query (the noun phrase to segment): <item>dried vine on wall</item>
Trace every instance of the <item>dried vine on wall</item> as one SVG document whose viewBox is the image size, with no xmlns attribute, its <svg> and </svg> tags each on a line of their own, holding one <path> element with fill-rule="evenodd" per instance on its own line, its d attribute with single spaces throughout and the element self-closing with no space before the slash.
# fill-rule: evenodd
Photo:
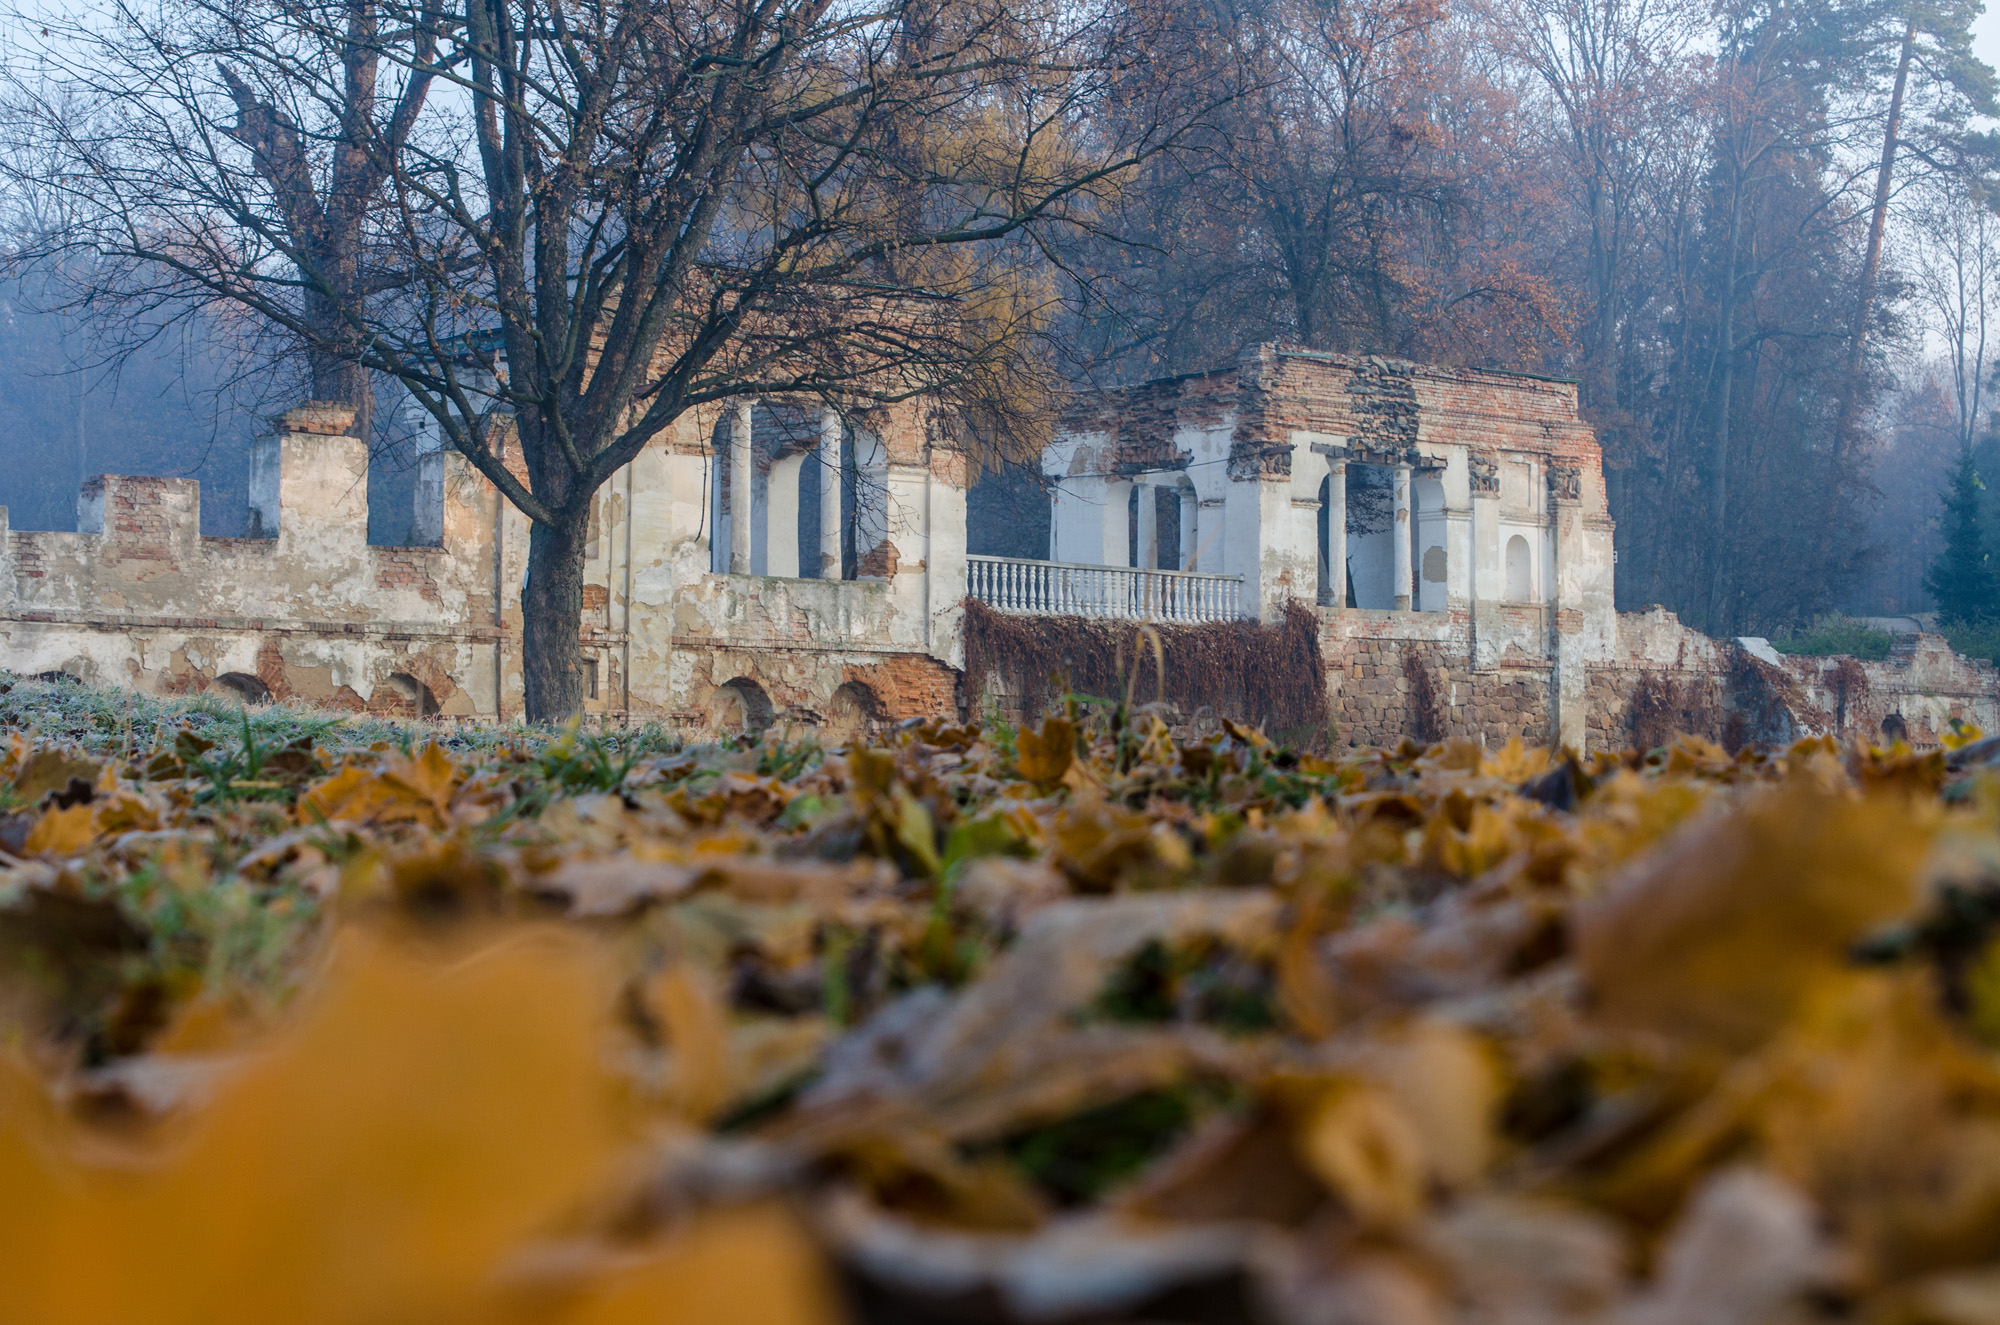
<svg viewBox="0 0 2000 1325">
<path fill-rule="evenodd" d="M 1156 625 L 1166 661 L 1163 687 L 1151 647 L 1145 647 L 1133 696 L 1148 702 L 1160 695 L 1186 717 L 1204 708 L 1296 741 L 1317 741 L 1327 730 L 1325 668 L 1320 651 L 1317 617 L 1307 609 L 1291 606 L 1282 625 L 1265 626 L 1249 622 Z M 1051 677 L 1062 677 L 1071 691 L 1109 697 L 1123 696 L 1139 647 L 1139 623 L 1053 616 L 1013 617 L 968 599 L 964 624 L 968 697 L 976 709 L 995 699 L 1030 719 L 1037 717 L 1058 693 Z M 1003 696 L 986 695 L 989 678 L 997 678 Z"/>
<path fill-rule="evenodd" d="M 1402 669 L 1408 688 L 1407 710 L 1410 727 L 1409 735 L 1426 744 L 1444 740 L 1448 733 L 1449 724 L 1447 706 L 1432 673 L 1415 649 L 1406 649 L 1403 654 Z"/>
</svg>

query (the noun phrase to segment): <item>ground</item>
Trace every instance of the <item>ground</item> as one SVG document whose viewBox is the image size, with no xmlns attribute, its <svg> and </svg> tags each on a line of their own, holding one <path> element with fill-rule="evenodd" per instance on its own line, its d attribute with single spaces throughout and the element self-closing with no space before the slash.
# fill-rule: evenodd
<svg viewBox="0 0 2000 1325">
<path fill-rule="evenodd" d="M 0 1191 L 0 1272 L 13 1322 L 1119 1320 L 1320 1322 L 1986 1320 L 2000 1287 L 1985 1263 L 2000 1220 L 2000 780 L 1976 731 L 1929 755 L 1820 740 L 1729 755 L 1697 737 L 1588 761 L 1449 741 L 1307 757 L 1236 726 L 1173 731 L 1147 710 L 1084 703 L 1030 728 L 914 725 L 833 749 L 778 739 L 686 748 L 665 732 L 459 727 L 132 696 L 14 678 L 0 695 Z"/>
</svg>

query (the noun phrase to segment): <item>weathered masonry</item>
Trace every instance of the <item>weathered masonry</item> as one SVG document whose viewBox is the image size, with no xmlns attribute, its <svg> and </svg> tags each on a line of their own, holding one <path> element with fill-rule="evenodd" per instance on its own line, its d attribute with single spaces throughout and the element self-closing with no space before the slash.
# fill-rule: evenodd
<svg viewBox="0 0 2000 1325">
<path fill-rule="evenodd" d="M 601 491 L 583 596 L 587 707 L 705 729 L 759 727 L 777 719 L 832 728 L 956 709 L 964 574 L 964 461 L 935 439 L 924 402 L 838 413 L 747 401 L 741 409 L 687 416 Z M 109 476 L 85 483 L 77 533 L 8 533 L 0 576 L 0 663 L 19 673 L 61 672 L 167 695 L 219 687 L 250 700 L 288 699 L 396 714 L 509 717 L 521 714 L 520 604 L 529 526 L 458 453 L 433 448 L 424 456 L 413 525 L 426 545 L 388 548 L 366 544 L 366 444 L 347 435 L 350 410 L 311 404 L 285 414 L 252 458 L 251 538 L 202 538 L 195 482 Z"/>
<path fill-rule="evenodd" d="M 590 710 L 712 731 L 786 723 L 834 731 L 907 716 L 944 715 L 1034 689 L 1040 677 L 964 676 L 963 604 L 969 596 L 1008 614 L 1154 620 L 1166 628 L 1247 617 L 1273 624 L 1303 605 L 1316 619 L 1331 740 L 1369 742 L 1456 735 L 1610 747 L 1692 729 L 1730 742 L 1834 731 L 1933 742 L 1954 716 L 2000 728 L 2000 683 L 1990 665 L 1956 658 L 1936 636 L 1910 635 L 1887 663 L 1782 658 L 1758 641 L 1711 641 L 1658 611 L 1620 615 L 1612 600 L 1614 545 L 1597 444 L 1566 381 L 1263 346 L 1219 370 L 1082 398 L 1043 459 L 1053 495 L 1046 560 L 967 555 L 966 466 L 949 419 L 929 401 L 847 408 L 774 398 L 686 416 L 600 492 L 586 579 L 584 637 Z M 528 526 L 460 456 L 434 448 L 424 457 L 411 548 L 366 544 L 366 453 L 341 408 L 313 405 L 287 413 L 253 456 L 250 538 L 201 538 L 195 483 L 108 475 L 85 483 L 77 533 L 8 533 L 0 576 L 0 662 L 17 672 L 62 672 L 165 694 L 220 687 L 251 700 L 298 698 L 382 712 L 511 718 L 520 712 L 519 602 Z"/>
<path fill-rule="evenodd" d="M 1606 505 L 1599 445 L 1579 416 L 1573 382 L 1262 346 L 1224 370 L 1148 383 L 1091 397 L 1072 412 L 1043 466 L 1056 484 L 1051 554 L 1061 561 L 1128 561 L 1140 583 L 1126 595 L 1170 618 L 1176 604 L 1225 596 L 1188 585 L 1208 573 L 1228 577 L 1245 613 L 1275 624 L 1289 602 L 1315 605 L 1331 720 L 1339 741 L 1393 742 L 1405 735 L 1558 740 L 1575 748 L 1652 744 L 1680 729 L 1728 741 L 1789 739 L 1809 733 L 1903 734 L 1919 744 L 1933 742 L 1955 716 L 1992 729 L 2000 715 L 2000 682 L 1990 664 L 1955 657 L 1939 636 L 1908 635 L 1888 662 L 1781 657 L 1762 641 L 1712 641 L 1659 611 L 1619 614 L 1613 601 L 1614 529 Z M 1060 581 L 1063 572 L 1040 570 L 1013 580 Z"/>
</svg>

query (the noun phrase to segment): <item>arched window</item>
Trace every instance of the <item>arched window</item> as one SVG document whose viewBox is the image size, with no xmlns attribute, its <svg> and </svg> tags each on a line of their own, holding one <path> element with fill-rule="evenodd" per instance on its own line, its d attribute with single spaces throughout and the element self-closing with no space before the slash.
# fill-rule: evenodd
<svg viewBox="0 0 2000 1325">
<path fill-rule="evenodd" d="M 1514 602 L 1530 602 L 1534 596 L 1532 556 L 1527 538 L 1515 533 L 1507 542 L 1505 556 L 1506 584 L 1506 600 Z"/>
</svg>

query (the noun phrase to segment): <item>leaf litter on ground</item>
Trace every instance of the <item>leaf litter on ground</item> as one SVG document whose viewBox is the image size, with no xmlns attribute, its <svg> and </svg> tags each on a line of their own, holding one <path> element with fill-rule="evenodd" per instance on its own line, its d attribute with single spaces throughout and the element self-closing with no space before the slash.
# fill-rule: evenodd
<svg viewBox="0 0 2000 1325">
<path fill-rule="evenodd" d="M 2000 766 L 2000 748 L 1962 730 L 1948 755 L 1815 742 L 1730 754 L 1697 738 L 1612 757 L 1454 742 L 1309 755 L 1232 724 L 1177 730 L 1148 708 L 1074 706 L 1031 728 L 913 723 L 840 747 L 784 738 L 687 746 L 665 731 L 427 729 L 283 710 L 226 713 L 18 679 L 0 697 L 12 726 L 0 766 L 0 1314 L 15 1322 L 1211 1321 L 1328 1322 L 2000 1322 Z"/>
</svg>

